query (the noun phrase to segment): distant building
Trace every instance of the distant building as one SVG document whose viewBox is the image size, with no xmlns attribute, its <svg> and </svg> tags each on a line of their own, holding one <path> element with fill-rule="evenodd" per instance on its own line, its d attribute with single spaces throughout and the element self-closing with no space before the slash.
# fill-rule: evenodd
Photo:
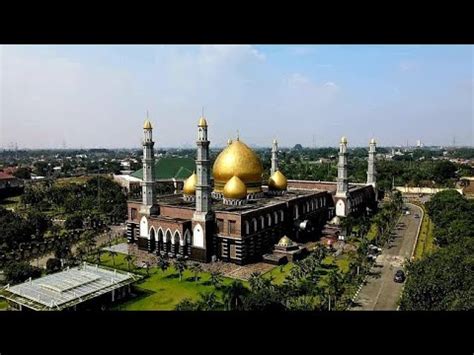
<svg viewBox="0 0 474 355">
<path fill-rule="evenodd" d="M 24 189 L 24 184 L 22 180 L 17 178 L 16 177 L 1 170 L 0 171 L 0 198 L 12 196 L 16 196 L 22 194 Z"/>
</svg>

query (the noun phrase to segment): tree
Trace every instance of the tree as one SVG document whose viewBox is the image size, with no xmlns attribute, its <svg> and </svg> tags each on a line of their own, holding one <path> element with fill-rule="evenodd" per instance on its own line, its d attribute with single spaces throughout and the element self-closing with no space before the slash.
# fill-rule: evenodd
<svg viewBox="0 0 474 355">
<path fill-rule="evenodd" d="M 248 290 L 239 280 L 234 280 L 231 284 L 224 289 L 224 300 L 225 306 L 227 310 L 231 310 L 233 311 L 242 309 L 243 301 L 244 297 L 248 294 Z"/>
<path fill-rule="evenodd" d="M 108 250 L 108 253 L 110 257 L 111 257 L 113 262 L 113 266 L 115 266 L 115 257 L 119 254 L 116 251 L 112 250 Z"/>
<path fill-rule="evenodd" d="M 60 270 L 61 268 L 61 262 L 59 259 L 55 258 L 49 258 L 47 261 L 46 265 L 46 269 L 48 274 L 54 273 Z"/>
<path fill-rule="evenodd" d="M 77 229 L 81 229 L 83 226 L 83 222 L 82 217 L 78 214 L 73 214 L 75 215 L 68 216 L 65 221 L 64 226 L 67 230 Z"/>
<path fill-rule="evenodd" d="M 134 260 L 134 256 L 132 254 L 128 253 L 125 257 L 126 262 L 127 260 L 128 269 L 130 272 L 131 267 L 130 267 L 133 260 Z"/>
<path fill-rule="evenodd" d="M 29 169 L 24 167 L 20 167 L 22 168 L 19 168 L 12 174 L 16 177 L 20 179 L 24 179 L 27 180 L 31 179 L 31 173 Z"/>
<path fill-rule="evenodd" d="M 200 298 L 196 304 L 196 306 L 195 304 L 196 310 L 203 311 L 214 311 L 222 307 L 222 305 L 217 299 L 217 295 L 213 292 L 209 292 L 207 293 L 200 293 Z"/>
<path fill-rule="evenodd" d="M 191 300 L 192 299 L 186 298 L 182 300 L 176 305 L 175 310 L 180 311 L 193 311 L 197 310 L 197 305 Z"/>
<path fill-rule="evenodd" d="M 328 290 L 330 299 L 329 302 L 330 306 L 331 304 L 331 300 L 334 300 L 333 307 L 333 308 L 337 308 L 337 304 L 338 298 L 343 291 L 344 287 L 343 278 L 339 270 L 334 270 L 329 273 L 328 284 Z"/>
<path fill-rule="evenodd" d="M 210 282 L 214 288 L 218 289 L 222 283 L 223 279 L 222 277 L 222 273 L 218 271 L 212 271 L 210 274 Z"/>
<path fill-rule="evenodd" d="M 33 279 L 41 276 L 41 269 L 32 266 L 28 263 L 23 261 L 21 262 L 11 262 L 7 264 L 4 268 L 4 275 L 7 282 L 12 284 L 21 283 L 25 281 L 31 277 Z"/>
<path fill-rule="evenodd" d="M 170 264 L 168 260 L 162 256 L 160 255 L 158 258 L 158 266 L 161 270 L 163 274 L 168 268 L 169 268 Z"/>
<path fill-rule="evenodd" d="M 474 310 L 474 295 L 473 291 L 474 277 L 472 258 L 474 254 L 474 241 L 471 237 L 463 241 L 441 248 L 420 261 L 407 263 L 407 278 L 400 305 L 401 310 L 422 310 L 426 311 L 457 310 Z"/>
<path fill-rule="evenodd" d="M 197 282 L 199 273 L 203 272 L 202 271 L 202 267 L 201 264 L 197 263 L 193 263 L 190 268 L 190 270 L 194 275 L 194 281 Z"/>
<path fill-rule="evenodd" d="M 182 276 L 184 271 L 186 270 L 187 266 L 184 260 L 180 258 L 177 258 L 174 263 L 174 267 L 178 273 L 179 275 L 179 280 L 182 281 Z"/>
</svg>

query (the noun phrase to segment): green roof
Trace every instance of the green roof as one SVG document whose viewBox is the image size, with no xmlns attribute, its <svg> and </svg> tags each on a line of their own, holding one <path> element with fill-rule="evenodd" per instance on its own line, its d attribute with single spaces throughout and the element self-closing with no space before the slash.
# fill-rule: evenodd
<svg viewBox="0 0 474 355">
<path fill-rule="evenodd" d="M 180 180 L 184 180 L 190 176 L 195 170 L 195 163 L 194 159 L 189 158 L 173 157 L 163 157 L 155 161 L 154 170 L 153 172 L 155 180 L 169 180 L 173 179 Z M 143 178 L 143 169 L 140 169 L 131 174 L 131 176 L 141 179 Z"/>
</svg>

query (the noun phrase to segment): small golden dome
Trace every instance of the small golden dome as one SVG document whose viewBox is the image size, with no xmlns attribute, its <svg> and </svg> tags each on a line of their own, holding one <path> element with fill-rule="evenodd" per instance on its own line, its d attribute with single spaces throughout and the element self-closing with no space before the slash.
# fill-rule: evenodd
<svg viewBox="0 0 474 355">
<path fill-rule="evenodd" d="M 225 185 L 223 190 L 223 194 L 225 198 L 234 199 L 242 199 L 246 198 L 247 194 L 247 189 L 245 185 L 242 181 L 238 176 L 233 176 Z"/>
<path fill-rule="evenodd" d="M 348 142 L 347 138 L 344 136 L 342 138 L 341 136 L 341 141 L 339 141 L 343 144 L 347 144 Z"/>
<path fill-rule="evenodd" d="M 286 190 L 287 188 L 287 180 L 285 176 L 278 170 L 269 178 L 268 183 L 268 185 L 269 189 L 276 190 Z"/>
<path fill-rule="evenodd" d="M 292 240 L 285 235 L 279 241 L 277 245 L 281 247 L 289 247 L 293 245 L 294 244 Z"/>
<path fill-rule="evenodd" d="M 199 120 L 198 126 L 201 127 L 207 127 L 207 122 L 205 118 L 203 117 L 202 116 Z"/>
<path fill-rule="evenodd" d="M 146 129 L 152 129 L 152 125 L 150 121 L 148 120 L 147 119 L 144 123 L 144 124 L 143 128 Z"/>
<path fill-rule="evenodd" d="M 263 166 L 260 159 L 255 152 L 240 140 L 233 140 L 217 157 L 213 166 L 214 188 L 215 192 L 222 192 L 225 184 L 234 176 L 237 176 L 246 186 L 249 193 L 261 192 Z"/>
<path fill-rule="evenodd" d="M 194 195 L 196 190 L 197 178 L 197 176 L 194 172 L 190 177 L 185 180 L 183 187 L 183 193 L 187 195 Z"/>
<path fill-rule="evenodd" d="M 376 142 L 375 138 L 373 138 L 370 140 L 370 144 L 376 144 Z"/>
</svg>

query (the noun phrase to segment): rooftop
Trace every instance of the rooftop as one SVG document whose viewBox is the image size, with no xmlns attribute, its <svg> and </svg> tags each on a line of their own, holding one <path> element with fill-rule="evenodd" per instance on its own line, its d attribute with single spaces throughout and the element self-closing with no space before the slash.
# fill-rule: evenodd
<svg viewBox="0 0 474 355">
<path fill-rule="evenodd" d="M 195 169 L 196 164 L 194 159 L 190 158 L 178 157 L 162 157 L 155 161 L 153 172 L 155 180 L 169 180 L 173 179 L 180 180 L 185 180 L 192 174 Z M 139 169 L 130 175 L 136 178 L 141 179 L 143 178 L 143 169 Z"/>
<path fill-rule="evenodd" d="M 1 295 L 5 298 L 14 302 L 35 310 L 59 310 L 64 309 L 109 292 L 138 280 L 140 276 L 134 274 L 87 263 L 83 263 L 82 265 L 36 279 L 32 280 L 13 286 L 8 286 L 3 290 Z"/>
<path fill-rule="evenodd" d="M 218 200 L 212 199 L 212 206 L 214 211 L 219 212 L 223 211 L 228 212 L 243 213 L 257 209 L 266 207 L 277 204 L 284 203 L 291 200 L 305 196 L 314 194 L 325 193 L 325 191 L 303 190 L 296 191 L 287 191 L 284 195 L 278 196 L 273 196 L 265 195 L 265 197 L 254 200 L 248 200 L 246 204 L 242 205 L 229 205 L 223 204 L 222 200 Z M 159 196 L 156 201 L 160 205 L 167 205 L 183 207 L 194 209 L 195 207 L 195 202 L 190 202 L 182 200 L 182 194 L 172 194 L 174 195 Z"/>
</svg>

